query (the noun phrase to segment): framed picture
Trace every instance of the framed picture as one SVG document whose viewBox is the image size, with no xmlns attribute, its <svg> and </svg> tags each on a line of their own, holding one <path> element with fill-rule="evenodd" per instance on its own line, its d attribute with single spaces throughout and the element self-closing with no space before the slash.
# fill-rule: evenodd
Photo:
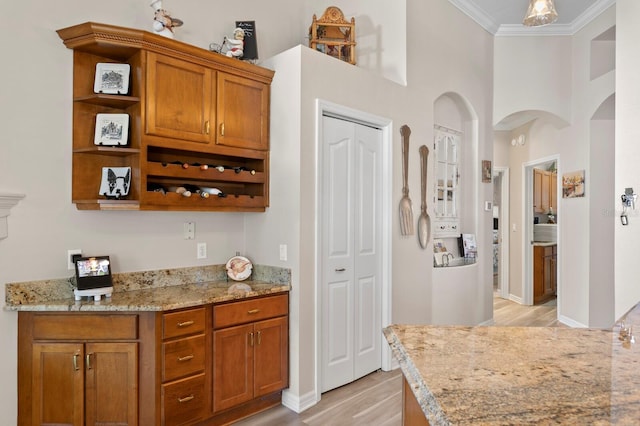
<svg viewBox="0 0 640 426">
<path fill-rule="evenodd" d="M 585 197 L 585 170 L 581 170 L 562 174 L 562 192 L 563 198 L 568 198 Z"/>
<path fill-rule="evenodd" d="M 118 199 L 128 195 L 131 183 L 131 167 L 102 167 L 102 174 L 101 183 L 99 191 L 99 195 L 105 196 L 109 199 Z"/>
<path fill-rule="evenodd" d="M 96 120 L 94 140 L 94 145 L 116 146 L 123 145 L 127 145 L 128 141 L 129 119 L 129 114 L 120 114 L 102 113 L 96 115 Z"/>
<path fill-rule="evenodd" d="M 485 183 L 490 183 L 492 180 L 491 161 L 487 160 L 483 160 L 482 163 L 482 182 Z"/>
<path fill-rule="evenodd" d="M 128 94 L 129 86 L 130 65 L 125 63 L 97 63 L 96 68 L 94 86 L 94 93 L 115 94 L 119 94 L 124 95 Z"/>
</svg>

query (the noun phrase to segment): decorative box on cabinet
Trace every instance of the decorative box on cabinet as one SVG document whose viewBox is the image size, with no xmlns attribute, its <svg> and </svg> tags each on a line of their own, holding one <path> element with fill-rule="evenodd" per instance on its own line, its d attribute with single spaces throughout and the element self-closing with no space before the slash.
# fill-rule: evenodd
<svg viewBox="0 0 640 426">
<path fill-rule="evenodd" d="M 310 30 L 310 38 L 309 45 L 312 49 L 320 51 L 326 54 L 352 64 L 356 64 L 355 49 L 355 19 L 352 17 L 350 21 L 346 20 L 341 10 L 334 6 L 327 8 L 321 17 L 317 19 L 314 13 L 312 23 Z"/>
<path fill-rule="evenodd" d="M 66 46 L 74 51 L 72 199 L 78 209 L 200 210 L 207 211 L 264 211 L 269 204 L 269 111 L 270 87 L 273 71 L 145 31 L 88 22 L 59 30 L 58 34 Z M 127 146 L 94 146 L 95 116 L 100 113 L 126 113 L 130 116 L 129 142 Z M 130 64 L 130 89 L 128 95 L 93 93 L 93 87 L 96 64 L 107 62 Z M 102 167 L 131 167 L 131 186 L 128 196 L 118 199 L 108 198 L 99 194 Z M 185 197 L 170 190 L 185 185 L 219 189 L 225 196 L 212 195 L 207 198 L 197 196 Z"/>
</svg>

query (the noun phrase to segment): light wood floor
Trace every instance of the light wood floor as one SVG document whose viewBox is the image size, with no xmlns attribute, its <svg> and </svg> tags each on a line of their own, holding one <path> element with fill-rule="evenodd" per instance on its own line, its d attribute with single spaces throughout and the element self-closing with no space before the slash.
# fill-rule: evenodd
<svg viewBox="0 0 640 426">
<path fill-rule="evenodd" d="M 239 422 L 234 425 L 249 426 L 355 426 L 359 425 L 382 426 L 401 426 L 401 373 L 398 369 L 390 372 L 379 371 L 370 374 L 352 383 L 323 394 L 320 402 L 299 415 L 283 406 L 276 407 Z M 542 305 L 532 306 L 525 306 L 494 296 L 494 321 L 496 326 L 564 326 L 556 320 L 556 309 L 555 300 Z"/>
</svg>

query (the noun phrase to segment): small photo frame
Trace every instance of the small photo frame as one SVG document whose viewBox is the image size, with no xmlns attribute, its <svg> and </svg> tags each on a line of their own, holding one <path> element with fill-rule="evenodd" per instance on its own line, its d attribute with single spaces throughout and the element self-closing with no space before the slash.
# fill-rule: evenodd
<svg viewBox="0 0 640 426">
<path fill-rule="evenodd" d="M 564 173 L 562 177 L 562 188 L 563 198 L 570 198 L 585 197 L 585 170 L 573 171 L 575 172 Z"/>
<path fill-rule="evenodd" d="M 482 160 L 482 182 L 485 183 L 490 183 L 492 180 L 491 160 Z"/>
<path fill-rule="evenodd" d="M 125 95 L 128 94 L 129 86 L 130 65 L 125 63 L 97 63 L 96 68 L 94 86 L 94 93 L 115 94 Z"/>
<path fill-rule="evenodd" d="M 113 146 L 128 145 L 129 118 L 129 114 L 120 114 L 102 113 L 96 115 L 96 120 L 94 140 L 95 145 Z"/>
<path fill-rule="evenodd" d="M 119 199 L 128 195 L 131 183 L 131 167 L 102 167 L 102 176 L 99 194 L 108 198 L 109 199 Z"/>
</svg>

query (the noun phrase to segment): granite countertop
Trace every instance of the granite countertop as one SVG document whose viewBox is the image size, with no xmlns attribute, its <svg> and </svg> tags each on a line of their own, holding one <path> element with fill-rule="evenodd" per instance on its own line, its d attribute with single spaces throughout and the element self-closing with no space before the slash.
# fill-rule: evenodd
<svg viewBox="0 0 640 426">
<path fill-rule="evenodd" d="M 80 301 L 74 301 L 73 286 L 69 279 L 47 280 L 5 284 L 5 310 L 16 311 L 163 311 L 202 305 L 290 291 L 290 269 L 255 265 L 250 279 L 240 282 L 227 280 L 225 265 L 211 265 L 211 266 L 113 274 L 113 294 L 110 298 L 103 297 L 97 303 L 91 298 L 84 298 Z"/>
<path fill-rule="evenodd" d="M 557 242 L 538 241 L 533 241 L 532 244 L 534 246 L 552 246 L 557 245 Z"/>
<path fill-rule="evenodd" d="M 611 330 L 528 327 L 488 327 L 393 325 L 384 329 L 384 333 L 417 400 L 431 425 L 468 424 L 478 425 L 539 424 L 636 424 L 640 418 L 640 347 L 635 343 L 620 340 L 619 326 Z M 636 307 L 622 319 L 640 328 L 640 308 Z"/>
</svg>

